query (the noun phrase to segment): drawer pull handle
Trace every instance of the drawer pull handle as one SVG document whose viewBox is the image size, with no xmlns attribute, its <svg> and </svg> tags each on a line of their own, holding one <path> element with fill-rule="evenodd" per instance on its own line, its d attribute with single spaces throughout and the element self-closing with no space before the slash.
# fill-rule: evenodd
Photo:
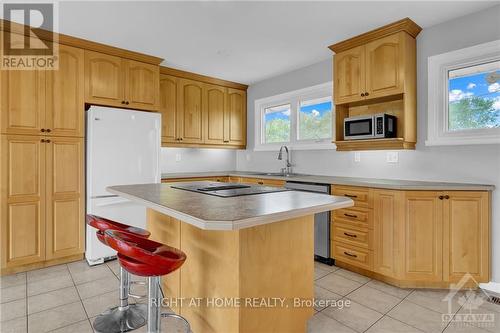
<svg viewBox="0 0 500 333">
<path fill-rule="evenodd" d="M 357 238 L 357 235 L 348 233 L 346 232 L 344 232 L 344 235 L 349 237 L 356 238 Z"/>
<path fill-rule="evenodd" d="M 352 254 L 348 252 L 344 251 L 344 254 L 350 257 L 358 258 L 357 257 L 357 255 Z"/>
<path fill-rule="evenodd" d="M 258 184 L 262 185 L 265 184 L 261 181 L 259 181 Z"/>
<path fill-rule="evenodd" d="M 353 218 L 357 218 L 359 216 L 352 214 L 344 213 L 344 216 Z"/>
<path fill-rule="evenodd" d="M 357 198 L 357 195 L 344 194 L 344 196 L 351 198 Z"/>
</svg>

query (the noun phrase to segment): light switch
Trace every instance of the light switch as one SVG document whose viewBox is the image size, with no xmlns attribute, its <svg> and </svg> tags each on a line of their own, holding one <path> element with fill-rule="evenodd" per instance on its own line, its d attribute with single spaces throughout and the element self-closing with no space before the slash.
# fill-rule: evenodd
<svg viewBox="0 0 500 333">
<path fill-rule="evenodd" d="M 354 152 L 354 161 L 355 163 L 359 163 L 361 159 L 361 153 L 359 152 Z"/>
<path fill-rule="evenodd" d="M 399 155 L 398 157 L 398 152 L 387 152 L 386 155 L 386 159 L 387 163 L 398 163 Z"/>
<path fill-rule="evenodd" d="M 175 157 L 175 161 L 178 162 L 182 161 L 181 160 L 181 154 L 180 153 L 176 153 Z"/>
</svg>

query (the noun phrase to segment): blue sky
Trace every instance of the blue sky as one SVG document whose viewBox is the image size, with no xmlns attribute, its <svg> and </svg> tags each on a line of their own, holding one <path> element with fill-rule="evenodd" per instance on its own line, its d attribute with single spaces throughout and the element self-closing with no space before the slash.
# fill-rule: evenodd
<svg viewBox="0 0 500 333">
<path fill-rule="evenodd" d="M 304 106 L 300 108 L 300 112 L 311 114 L 315 114 L 321 117 L 327 112 L 331 111 L 332 105 L 331 101 L 326 102 Z M 276 119 L 290 120 L 290 109 L 287 110 L 265 114 L 265 120 L 270 121 Z"/>
<path fill-rule="evenodd" d="M 475 96 L 495 100 L 494 107 L 496 110 L 500 110 L 500 84 L 498 81 L 492 84 L 487 82 L 485 79 L 487 72 L 473 75 L 455 78 L 449 81 L 449 101 L 452 102 L 458 101 L 462 99 Z"/>
</svg>

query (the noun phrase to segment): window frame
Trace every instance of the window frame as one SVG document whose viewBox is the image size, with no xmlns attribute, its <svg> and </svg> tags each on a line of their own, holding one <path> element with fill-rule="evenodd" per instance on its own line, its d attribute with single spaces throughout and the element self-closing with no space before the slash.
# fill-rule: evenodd
<svg viewBox="0 0 500 333">
<path fill-rule="evenodd" d="M 496 40 L 491 42 L 480 44 L 470 47 L 437 55 L 428 58 L 428 121 L 426 146 L 460 145 L 483 144 L 496 144 L 500 143 L 500 128 L 467 129 L 465 130 L 448 130 L 449 120 L 449 114 L 448 110 L 449 104 L 449 72 L 453 70 L 461 69 L 478 65 L 489 62 L 500 61 L 500 40 Z"/>
<path fill-rule="evenodd" d="M 294 150 L 313 150 L 336 149 L 336 145 L 332 142 L 335 137 L 335 128 L 334 124 L 335 118 L 335 107 L 333 99 L 333 81 L 272 96 L 256 100 L 254 110 L 255 122 L 254 133 L 255 140 L 254 151 L 277 151 L 283 144 Z M 330 97 L 332 101 L 332 137 L 320 140 L 298 140 L 298 114 L 300 106 L 300 102 L 323 98 Z M 265 143 L 264 114 L 266 108 L 278 106 L 290 103 L 290 142 L 276 143 Z"/>
</svg>

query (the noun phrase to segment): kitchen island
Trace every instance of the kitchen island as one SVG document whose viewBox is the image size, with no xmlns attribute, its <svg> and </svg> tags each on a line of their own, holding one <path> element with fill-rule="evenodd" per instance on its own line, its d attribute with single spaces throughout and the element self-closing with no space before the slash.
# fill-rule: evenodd
<svg viewBox="0 0 500 333">
<path fill-rule="evenodd" d="M 168 184 L 110 186 L 107 191 L 147 206 L 147 229 L 152 233 L 151 238 L 180 249 L 186 253 L 187 259 L 181 269 L 163 278 L 162 285 L 170 307 L 190 322 L 193 332 L 247 333 L 254 332 L 305 332 L 307 320 L 313 315 L 314 245 L 314 213 L 353 206 L 353 201 L 349 198 L 295 191 L 289 191 L 225 198 L 173 188 Z"/>
</svg>

